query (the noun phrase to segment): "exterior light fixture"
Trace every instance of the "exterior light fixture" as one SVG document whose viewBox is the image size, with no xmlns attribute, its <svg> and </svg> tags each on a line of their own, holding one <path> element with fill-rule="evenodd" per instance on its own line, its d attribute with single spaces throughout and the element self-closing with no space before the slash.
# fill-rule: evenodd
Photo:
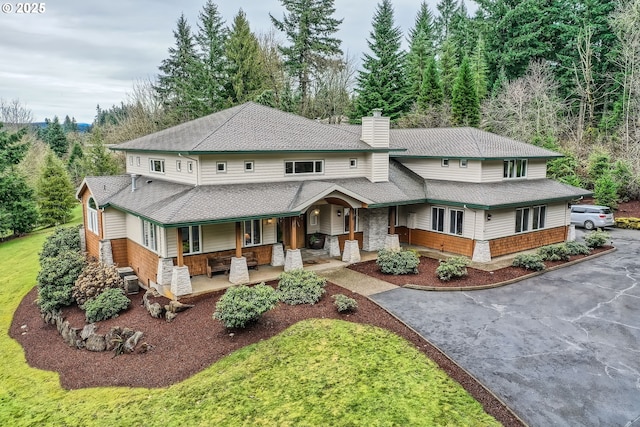
<svg viewBox="0 0 640 427">
<path fill-rule="evenodd" d="M 337 211 L 337 216 L 340 217 L 341 217 L 342 213 L 342 211 L 340 210 Z"/>
<path fill-rule="evenodd" d="M 313 212 L 313 214 L 317 216 L 318 214 L 319 216 L 320 210 L 316 208 Z"/>
<path fill-rule="evenodd" d="M 489 213 L 488 215 L 487 213 L 486 220 L 489 221 L 490 221 L 492 217 L 493 216 Z"/>
</svg>

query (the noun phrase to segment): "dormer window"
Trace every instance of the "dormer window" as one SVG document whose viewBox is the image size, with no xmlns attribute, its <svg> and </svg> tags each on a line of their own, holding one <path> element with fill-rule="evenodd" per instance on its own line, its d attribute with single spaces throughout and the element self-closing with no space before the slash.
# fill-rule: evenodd
<svg viewBox="0 0 640 427">
<path fill-rule="evenodd" d="M 512 178 L 525 178 L 527 173 L 527 159 L 511 159 L 509 160 L 504 160 L 503 173 L 503 178 L 509 179 Z"/>
<path fill-rule="evenodd" d="M 310 161 L 285 161 L 285 175 L 296 174 L 319 174 L 323 173 L 323 169 L 324 160 L 314 160 Z"/>
<path fill-rule="evenodd" d="M 165 171 L 165 161 L 160 159 L 150 159 L 150 170 L 151 172 L 160 173 L 164 173 Z"/>
</svg>

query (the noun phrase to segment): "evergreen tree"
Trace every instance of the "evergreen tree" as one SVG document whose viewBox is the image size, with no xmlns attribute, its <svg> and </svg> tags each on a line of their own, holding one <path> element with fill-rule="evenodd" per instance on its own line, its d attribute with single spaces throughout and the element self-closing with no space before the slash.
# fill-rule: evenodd
<svg viewBox="0 0 640 427">
<path fill-rule="evenodd" d="M 440 46 L 447 39 L 449 38 L 455 15 L 458 8 L 458 4 L 457 0 L 442 0 L 435 6 L 439 12 L 439 16 L 435 20 L 435 28 L 437 32 Z"/>
<path fill-rule="evenodd" d="M 85 175 L 92 176 L 97 176 L 116 175 L 123 169 L 116 159 L 107 149 L 104 143 L 102 132 L 98 127 L 93 129 L 89 142 L 89 148 L 82 162 Z"/>
<path fill-rule="evenodd" d="M 74 192 L 72 184 L 69 177 L 60 160 L 50 153 L 46 157 L 45 162 L 38 181 L 37 195 L 41 221 L 42 225 L 49 226 L 63 224 L 69 221 L 71 217 L 71 211 L 75 204 Z"/>
<path fill-rule="evenodd" d="M 67 169 L 74 184 L 79 184 L 85 174 L 84 173 L 84 169 L 82 166 L 84 154 L 82 148 L 80 144 L 76 142 L 73 146 L 71 152 L 67 161 Z"/>
<path fill-rule="evenodd" d="M 434 46 L 434 40 L 433 17 L 426 2 L 423 2 L 416 17 L 414 28 L 409 31 L 409 51 L 407 55 L 407 77 L 409 89 L 409 97 L 415 100 L 419 95 L 421 91 L 423 80 L 429 59 L 435 55 Z"/>
<path fill-rule="evenodd" d="M 64 157 L 67 153 L 69 144 L 62 127 L 57 116 L 54 116 L 53 121 L 45 118 L 46 127 L 44 131 L 44 140 L 51 148 L 56 155 L 60 158 Z"/>
<path fill-rule="evenodd" d="M 476 92 L 480 101 L 487 95 L 488 81 L 488 67 L 486 61 L 486 53 L 485 44 L 482 35 L 480 35 L 477 41 L 475 50 L 471 59 L 471 66 L 476 86 Z"/>
<path fill-rule="evenodd" d="M 618 204 L 618 186 L 610 170 L 597 178 L 594 184 L 594 199 L 596 204 L 611 207 L 612 209 L 616 209 Z"/>
<path fill-rule="evenodd" d="M 228 80 L 228 64 L 225 51 L 228 35 L 228 29 L 224 26 L 224 22 L 218 10 L 217 5 L 210 0 L 208 0 L 199 14 L 198 31 L 195 38 L 200 50 L 200 61 L 196 62 L 197 66 L 197 75 L 195 79 L 196 86 L 199 90 L 199 101 L 197 116 L 203 116 L 222 109 L 228 106 L 228 98 L 230 94 L 225 86 Z"/>
<path fill-rule="evenodd" d="M 280 0 L 287 11 L 281 21 L 275 18 L 270 14 L 271 20 L 276 29 L 285 33 L 291 45 L 279 47 L 285 59 L 284 63 L 291 75 L 296 77 L 301 97 L 300 111 L 304 116 L 308 110 L 310 84 L 315 73 L 325 68 L 327 60 L 342 54 L 340 47 L 341 40 L 333 37 L 342 21 L 331 17 L 335 13 L 334 0 Z"/>
<path fill-rule="evenodd" d="M 442 45 L 440 57 L 440 66 L 442 85 L 444 97 L 447 100 L 451 100 L 453 88 L 458 70 L 457 68 L 458 60 L 456 56 L 455 47 L 450 39 L 446 39 Z"/>
<path fill-rule="evenodd" d="M 75 118 L 71 118 L 67 115 L 66 115 L 62 125 L 63 130 L 65 134 L 72 132 L 77 132 L 78 130 L 78 126 L 76 121 Z"/>
<path fill-rule="evenodd" d="M 13 168 L 9 172 L 0 176 L 0 235 L 9 232 L 13 235 L 19 235 L 32 231 L 38 219 L 38 213 L 33 189 L 29 187 L 24 177 Z"/>
<path fill-rule="evenodd" d="M 190 28 L 183 14 L 177 21 L 177 29 L 173 31 L 176 42 L 175 47 L 169 47 L 169 58 L 163 60 L 159 68 L 162 74 L 158 75 L 158 83 L 155 89 L 159 98 L 172 118 L 174 122 L 179 123 L 199 117 L 199 100 L 201 96 L 197 87 L 197 77 L 199 62 Z"/>
<path fill-rule="evenodd" d="M 259 43 L 256 37 L 251 31 L 245 13 L 240 9 L 233 22 L 232 28 L 226 46 L 226 55 L 229 62 L 229 82 L 232 88 L 232 99 L 234 104 L 239 104 L 256 98 L 265 89 L 266 74 L 262 60 Z"/>
<path fill-rule="evenodd" d="M 418 107 L 421 111 L 425 111 L 430 107 L 437 108 L 443 103 L 443 93 L 439 75 L 436 63 L 434 59 L 430 58 L 427 63 L 427 68 L 426 68 L 419 97 L 418 98 Z"/>
<path fill-rule="evenodd" d="M 478 126 L 480 122 L 480 108 L 475 86 L 476 87 L 468 58 L 464 58 L 459 70 L 453 90 L 452 97 L 452 117 L 455 124 L 463 126 Z"/>
<path fill-rule="evenodd" d="M 401 30 L 394 24 L 394 12 L 390 0 L 383 0 L 378 5 L 373 20 L 373 29 L 367 42 L 372 55 L 365 53 L 362 67 L 357 78 L 358 87 L 356 90 L 358 94 L 354 106 L 351 119 L 356 120 L 369 115 L 373 109 L 380 108 L 385 116 L 395 120 L 407 110 L 407 89 L 403 66 L 405 54 L 401 49 Z"/>
</svg>

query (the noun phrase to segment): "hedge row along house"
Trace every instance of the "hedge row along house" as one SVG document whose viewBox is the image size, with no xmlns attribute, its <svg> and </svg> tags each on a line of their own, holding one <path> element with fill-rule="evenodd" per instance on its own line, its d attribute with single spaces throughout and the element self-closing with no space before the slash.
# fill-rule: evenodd
<svg viewBox="0 0 640 427">
<path fill-rule="evenodd" d="M 249 278 L 245 254 L 251 252 L 260 264 L 284 265 L 285 270 L 303 267 L 300 248 L 308 245 L 310 235 L 321 233 L 330 256 L 341 256 L 344 262 L 358 262 L 361 250 L 374 251 L 403 242 L 472 257 L 474 261 L 487 262 L 496 257 L 570 239 L 570 201 L 591 194 L 587 191 L 546 178 L 546 161 L 561 155 L 542 148 L 472 128 L 390 129 L 390 121 L 376 110 L 371 117 L 364 117 L 361 126 L 325 124 L 253 103 L 247 103 L 112 147 L 126 155 L 127 175 L 85 178 L 76 195 L 83 202 L 85 243 L 90 254 L 132 268 L 145 285 L 171 285 L 172 294 L 178 296 L 190 293 L 189 276 L 205 274 L 209 257 L 231 255 L 230 282 L 245 283 Z"/>
</svg>

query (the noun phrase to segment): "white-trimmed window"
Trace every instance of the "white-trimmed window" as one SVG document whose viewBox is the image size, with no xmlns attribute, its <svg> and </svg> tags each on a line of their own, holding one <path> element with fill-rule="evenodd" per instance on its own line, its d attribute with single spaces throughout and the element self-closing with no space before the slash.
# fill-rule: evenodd
<svg viewBox="0 0 640 427">
<path fill-rule="evenodd" d="M 445 158 L 441 159 L 441 166 L 444 167 L 448 167 L 449 165 L 449 160 L 448 158 Z"/>
<path fill-rule="evenodd" d="M 193 173 L 193 161 L 188 161 L 187 164 L 187 169 L 188 173 Z"/>
<path fill-rule="evenodd" d="M 349 159 L 349 164 L 350 168 L 357 168 L 357 158 L 353 158 Z"/>
<path fill-rule="evenodd" d="M 244 164 L 244 171 L 247 172 L 254 172 L 254 161 L 245 161 Z"/>
<path fill-rule="evenodd" d="M 143 242 L 143 246 L 157 253 L 158 246 L 157 245 L 157 226 L 146 220 L 142 220 L 142 226 L 143 234 L 142 238 Z"/>
<path fill-rule="evenodd" d="M 432 231 L 444 232 L 445 214 L 445 208 L 439 207 L 432 207 L 431 217 L 432 227 Z"/>
<path fill-rule="evenodd" d="M 309 225 L 313 226 L 317 226 L 318 224 L 319 213 L 319 209 L 316 208 L 310 212 L 309 221 Z"/>
<path fill-rule="evenodd" d="M 285 161 L 285 175 L 298 174 L 322 174 L 324 169 L 324 160 L 311 160 L 309 161 Z"/>
<path fill-rule="evenodd" d="M 176 170 L 177 172 L 181 172 L 182 168 L 181 170 L 181 160 L 176 160 Z"/>
<path fill-rule="evenodd" d="M 460 159 L 459 162 L 459 167 L 462 168 L 467 168 L 468 164 L 468 159 Z"/>
<path fill-rule="evenodd" d="M 136 156 L 136 166 L 141 166 L 141 158 L 140 156 Z"/>
<path fill-rule="evenodd" d="M 219 161 L 221 162 L 216 162 L 216 173 L 226 173 L 227 171 L 227 162 L 223 161 Z"/>
<path fill-rule="evenodd" d="M 542 229 L 545 227 L 546 217 L 546 206 L 543 205 L 539 206 L 533 206 L 533 219 L 532 228 L 533 230 Z"/>
<path fill-rule="evenodd" d="M 515 232 L 518 233 L 525 232 L 529 230 L 529 216 L 530 208 L 520 208 L 516 209 L 516 217 Z"/>
<path fill-rule="evenodd" d="M 182 249 L 184 255 L 200 253 L 201 251 L 201 231 L 200 226 L 190 226 L 186 227 L 181 227 Z"/>
<path fill-rule="evenodd" d="M 164 173 L 165 171 L 165 161 L 161 159 L 150 159 L 150 170 L 151 172 L 160 173 Z"/>
<path fill-rule="evenodd" d="M 526 177 L 527 173 L 527 159 L 512 159 L 508 160 L 504 160 L 503 167 L 503 178 L 522 178 Z"/>
<path fill-rule="evenodd" d="M 134 159 L 132 155 L 130 155 L 129 158 L 129 162 L 130 166 L 133 166 L 134 162 Z"/>
<path fill-rule="evenodd" d="M 460 210 L 450 209 L 449 214 L 450 221 L 449 228 L 449 234 L 462 235 L 463 231 L 464 215 L 464 211 Z"/>
<path fill-rule="evenodd" d="M 244 247 L 255 246 L 260 245 L 262 241 L 262 221 L 258 219 L 253 220 L 243 221 L 244 233 Z"/>
<path fill-rule="evenodd" d="M 343 208 L 344 227 L 344 231 L 345 233 L 349 232 L 349 221 L 351 209 L 349 208 Z M 357 231 L 359 226 L 359 211 L 358 209 L 354 209 L 354 231 Z"/>
<path fill-rule="evenodd" d="M 95 234 L 99 234 L 98 215 L 97 208 L 94 198 L 90 197 L 87 202 L 87 228 Z"/>
</svg>

